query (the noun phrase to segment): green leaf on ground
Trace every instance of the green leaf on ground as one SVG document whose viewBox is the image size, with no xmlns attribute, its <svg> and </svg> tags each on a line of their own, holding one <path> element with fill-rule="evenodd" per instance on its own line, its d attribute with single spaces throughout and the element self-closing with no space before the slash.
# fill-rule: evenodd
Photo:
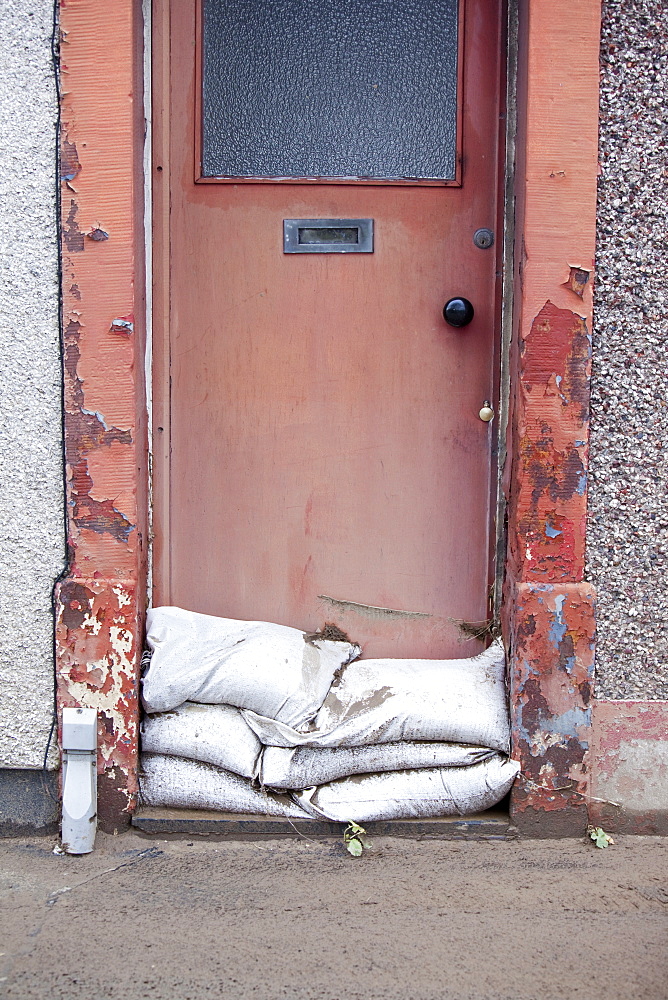
<svg viewBox="0 0 668 1000">
<path fill-rule="evenodd" d="M 601 849 L 606 848 L 610 845 L 614 845 L 614 841 L 611 835 L 608 834 L 600 827 L 587 826 L 587 834 L 596 846 Z"/>
<path fill-rule="evenodd" d="M 366 837 L 366 829 L 351 820 L 344 831 L 344 844 L 349 853 L 354 857 L 358 857 L 362 855 L 364 849 L 369 846 Z"/>
<path fill-rule="evenodd" d="M 357 838 L 353 838 L 345 843 L 346 848 L 351 855 L 355 857 L 358 857 L 362 855 L 364 849 L 362 844 Z"/>
</svg>

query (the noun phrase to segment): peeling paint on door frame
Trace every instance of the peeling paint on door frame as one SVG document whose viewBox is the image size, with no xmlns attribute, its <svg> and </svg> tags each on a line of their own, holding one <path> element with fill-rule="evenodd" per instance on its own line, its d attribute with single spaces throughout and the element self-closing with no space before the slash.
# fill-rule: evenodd
<svg viewBox="0 0 668 1000">
<path fill-rule="evenodd" d="M 62 299 L 65 458 L 68 568 L 55 590 L 56 634 L 56 682 L 59 717 L 65 705 L 97 708 L 99 729 L 98 779 L 99 821 L 104 830 L 127 825 L 136 801 L 138 732 L 138 673 L 146 589 L 147 478 L 145 392 L 143 379 L 144 329 L 133 317 L 143 315 L 144 232 L 141 218 L 143 121 L 141 52 L 143 33 L 140 11 L 132 0 L 108 4 L 95 0 L 72 0 L 60 8 Z"/>
<path fill-rule="evenodd" d="M 600 0 L 566 0 L 555 18 L 552 4 L 520 0 L 518 43 L 518 132 L 515 193 L 516 207 L 513 332 L 510 354 L 511 396 L 504 488 L 507 501 L 507 552 L 502 621 L 509 654 L 513 752 L 523 769 L 511 795 L 511 812 L 518 829 L 536 835 L 574 834 L 584 831 L 589 807 L 589 755 L 595 631 L 595 592 L 584 580 L 592 312 L 592 281 L 595 248 L 600 16 Z"/>
</svg>

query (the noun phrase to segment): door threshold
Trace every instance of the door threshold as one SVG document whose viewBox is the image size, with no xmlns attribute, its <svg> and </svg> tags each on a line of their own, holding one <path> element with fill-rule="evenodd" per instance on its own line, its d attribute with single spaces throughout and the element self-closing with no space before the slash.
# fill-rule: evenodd
<svg viewBox="0 0 668 1000">
<path fill-rule="evenodd" d="M 196 810 L 160 808 L 141 808 L 132 816 L 132 826 L 146 834 L 157 835 L 173 834 L 186 836 L 205 835 L 235 839 L 302 835 L 308 837 L 342 837 L 346 824 L 324 820 L 300 819 Z M 428 838 L 449 840 L 512 839 L 517 836 L 517 829 L 512 825 L 507 811 L 493 810 L 466 816 L 388 820 L 367 822 L 363 824 L 369 836 L 389 836 L 411 838 Z"/>
</svg>

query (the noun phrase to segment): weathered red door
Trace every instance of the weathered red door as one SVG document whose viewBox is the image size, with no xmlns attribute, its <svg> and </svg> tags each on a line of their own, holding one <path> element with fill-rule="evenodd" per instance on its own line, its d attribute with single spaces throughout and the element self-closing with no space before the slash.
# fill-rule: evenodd
<svg viewBox="0 0 668 1000">
<path fill-rule="evenodd" d="M 329 179 L 268 179 L 261 174 L 267 145 L 277 145 L 272 116 L 246 63 L 254 57 L 273 67 L 286 47 L 283 39 L 272 52 L 272 25 L 253 26 L 262 41 L 240 64 L 238 88 L 259 106 L 255 125 L 243 122 L 245 105 L 228 128 L 267 129 L 254 150 L 201 119 L 227 100 L 239 103 L 239 93 L 202 94 L 198 61 L 226 64 L 225 37 L 244 30 L 244 16 L 201 45 L 208 10 L 218 17 L 226 2 L 174 0 L 157 23 L 156 260 L 163 270 L 156 288 L 156 346 L 154 602 L 230 617 L 264 619 L 309 629 L 334 620 L 364 645 L 366 655 L 411 656 L 469 655 L 476 643 L 462 644 L 456 620 L 481 621 L 488 613 L 494 424 L 479 419 L 484 400 L 494 401 L 497 247 L 476 246 L 475 231 L 496 228 L 502 61 L 501 3 L 494 0 L 436 1 L 437 20 L 424 29 L 430 45 L 443 7 L 454 8 L 455 36 L 442 43 L 455 51 L 456 93 L 443 96 L 443 122 L 435 116 L 429 56 L 405 86 L 432 102 L 422 121 L 414 103 L 386 142 L 395 149 L 404 140 L 419 159 L 449 131 L 454 169 L 440 177 L 378 178 L 352 180 L 339 158 L 349 136 L 331 132 L 332 169 Z M 284 220 L 343 220 L 340 225 L 373 219 L 373 252 L 284 252 Z M 378 46 L 389 48 L 384 70 L 376 60 L 360 84 L 382 94 L 400 54 L 384 36 Z M 468 325 L 458 329 L 443 321 L 443 305 L 456 295 L 471 300 L 476 314 Z M 311 112 L 292 108 L 294 89 L 278 100 L 280 126 L 299 133 Z M 232 146 L 251 162 L 241 179 L 229 179 L 216 164 Z M 270 9 L 314 9 L 314 0 L 292 0 L 288 3 L 245 3 L 261 20 Z M 396 8 L 410 19 L 412 3 L 386 0 L 366 5 L 375 19 Z M 297 67 L 327 59 L 296 34 Z M 374 23 L 363 26 L 364 44 L 354 58 L 364 66 L 371 31 L 386 32 Z M 317 107 L 323 98 L 318 91 L 304 97 Z M 342 19 L 350 5 L 339 0 Z"/>
</svg>

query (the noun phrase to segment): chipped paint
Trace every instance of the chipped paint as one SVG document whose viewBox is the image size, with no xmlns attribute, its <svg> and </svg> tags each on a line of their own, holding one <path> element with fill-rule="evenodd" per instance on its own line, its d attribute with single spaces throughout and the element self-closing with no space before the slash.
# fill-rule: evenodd
<svg viewBox="0 0 668 1000">
<path fill-rule="evenodd" d="M 93 485 L 92 479 L 82 470 L 75 469 L 73 475 L 74 489 L 71 504 L 73 519 L 78 528 L 100 533 L 108 533 L 121 542 L 126 543 L 135 526 L 118 510 L 114 507 L 111 500 L 97 501 L 90 496 L 90 490 Z"/>
<path fill-rule="evenodd" d="M 67 249 L 69 253 L 74 253 L 83 252 L 84 248 L 84 236 L 79 227 L 76 221 L 76 217 L 78 210 L 77 203 L 72 197 L 70 200 L 69 211 L 63 223 L 63 238 Z"/>
<path fill-rule="evenodd" d="M 74 523 L 78 528 L 112 535 L 125 544 L 134 526 L 128 517 L 116 507 L 110 498 L 96 499 L 92 494 L 94 483 L 89 471 L 88 458 L 92 450 L 115 442 L 132 445 L 132 435 L 131 430 L 108 426 L 102 414 L 85 408 L 83 383 L 78 374 L 80 355 L 81 324 L 77 318 L 78 313 L 72 313 L 65 334 L 65 367 L 66 375 L 65 442 L 68 488 L 68 503 Z"/>
<path fill-rule="evenodd" d="M 591 710 L 594 658 L 593 648 L 594 594 L 588 583 L 537 585 L 525 583 L 517 586 L 514 597 L 513 620 L 513 655 L 511 679 L 513 754 L 522 764 L 522 772 L 513 793 L 512 806 L 514 821 L 527 832 L 544 835 L 586 824 L 587 780 L 586 756 L 590 741 Z M 559 813 L 557 817 L 544 818 L 546 813 Z"/>
<path fill-rule="evenodd" d="M 119 774 L 124 773 L 124 812 L 133 809 L 136 790 L 138 702 L 137 645 L 137 587 L 134 581 L 116 582 L 67 579 L 57 588 L 56 599 L 57 612 L 56 635 L 58 654 L 57 686 L 59 707 L 84 705 L 98 710 L 99 738 L 98 771 L 101 775 L 113 768 L 116 782 Z"/>
<path fill-rule="evenodd" d="M 67 186 L 70 190 L 74 190 L 71 182 L 76 179 L 81 169 L 81 164 L 79 160 L 77 148 L 75 142 L 70 142 L 66 133 L 63 133 L 61 141 L 60 174 L 61 179 Z"/>
<path fill-rule="evenodd" d="M 513 753 L 523 768 L 511 796 L 512 818 L 522 831 L 536 835 L 575 833 L 587 822 L 588 781 L 587 756 L 590 741 L 595 632 L 594 591 L 582 581 L 584 566 L 591 346 L 588 319 L 547 299 L 533 318 L 518 352 L 515 391 L 513 474 L 509 505 L 509 539 L 506 632 L 510 647 Z"/>
<path fill-rule="evenodd" d="M 134 317 L 131 315 L 129 316 L 117 318 L 112 321 L 110 328 L 111 333 L 119 334 L 125 336 L 130 336 L 134 330 Z"/>
<path fill-rule="evenodd" d="M 138 697 L 137 692 L 146 575 L 144 486 L 141 471 L 145 466 L 145 427 L 139 422 L 144 391 L 138 377 L 142 370 L 143 334 L 135 328 L 134 311 L 141 308 L 141 264 L 135 257 L 143 235 L 137 230 L 136 167 L 143 125 L 136 113 L 135 94 L 141 91 L 141 66 L 137 63 L 139 22 L 131 0 L 108 5 L 96 0 L 61 6 L 62 131 L 61 136 L 64 408 L 68 553 L 68 573 L 56 589 L 56 668 L 58 705 L 95 707 L 99 713 L 98 800 L 102 828 L 115 828 L 129 821 L 137 790 Z M 114 60 L 107 60 L 110 36 L 118 43 Z M 100 66 L 104 66 L 104 87 L 100 88 Z"/>
<path fill-rule="evenodd" d="M 571 266 L 569 270 L 569 276 L 564 286 L 576 294 L 579 298 L 583 298 L 585 289 L 591 275 L 590 271 L 580 267 L 575 267 Z"/>
<path fill-rule="evenodd" d="M 584 564 L 589 407 L 589 382 L 591 358 L 591 343 L 585 319 L 573 311 L 559 308 L 548 300 L 534 319 L 520 353 L 516 411 L 516 480 L 514 493 L 510 498 L 510 558 L 518 577 L 567 581 L 581 578 Z"/>
</svg>

